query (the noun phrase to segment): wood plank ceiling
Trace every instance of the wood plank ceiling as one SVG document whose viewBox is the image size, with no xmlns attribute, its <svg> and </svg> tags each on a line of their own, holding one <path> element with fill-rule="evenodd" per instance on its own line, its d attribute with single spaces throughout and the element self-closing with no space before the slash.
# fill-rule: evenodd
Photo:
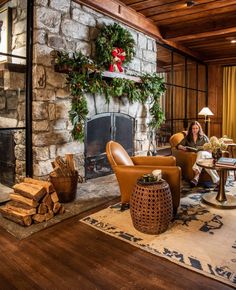
<svg viewBox="0 0 236 290">
<path fill-rule="evenodd" d="M 203 60 L 211 62 L 222 62 L 236 64 L 236 0 L 196 0 L 192 1 L 180 0 L 119 0 L 124 4 L 130 8 L 143 15 L 154 22 L 158 27 L 163 38 L 164 39 L 178 43 L 199 54 Z M 194 2 L 193 6 L 187 6 L 187 2 Z"/>
</svg>

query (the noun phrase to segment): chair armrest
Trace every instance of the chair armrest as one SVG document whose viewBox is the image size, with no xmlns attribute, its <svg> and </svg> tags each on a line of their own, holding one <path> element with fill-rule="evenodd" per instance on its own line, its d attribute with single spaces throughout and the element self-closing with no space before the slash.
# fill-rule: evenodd
<svg viewBox="0 0 236 290">
<path fill-rule="evenodd" d="M 176 158 L 176 162 L 177 166 L 181 167 L 183 176 L 185 179 L 190 180 L 194 177 L 194 173 L 192 169 L 193 166 L 196 160 L 197 154 L 194 152 L 190 152 L 176 149 L 172 149 L 172 153 Z"/>
<path fill-rule="evenodd" d="M 136 165 L 140 165 L 155 166 L 176 166 L 176 158 L 173 156 L 133 156 L 131 158 L 135 166 Z"/>
<path fill-rule="evenodd" d="M 133 190 L 138 178 L 140 178 L 143 174 L 147 174 L 152 172 L 153 170 L 158 169 L 162 170 L 162 176 L 168 183 L 170 187 L 172 195 L 173 206 L 176 210 L 179 205 L 180 198 L 181 178 L 181 171 L 180 167 L 174 166 L 139 166 L 141 165 L 133 166 L 125 166 L 116 166 L 115 171 L 116 176 L 118 181 L 121 193 L 121 198 L 122 202 L 128 202 L 131 194 Z"/>
</svg>

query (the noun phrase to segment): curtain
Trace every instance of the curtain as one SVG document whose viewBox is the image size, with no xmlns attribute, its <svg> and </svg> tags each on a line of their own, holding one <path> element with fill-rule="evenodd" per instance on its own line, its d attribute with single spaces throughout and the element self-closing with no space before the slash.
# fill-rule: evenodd
<svg viewBox="0 0 236 290">
<path fill-rule="evenodd" d="M 222 131 L 223 135 L 226 135 L 231 138 L 236 142 L 236 66 L 233 66 L 229 67 L 224 67 L 223 72 L 223 122 Z"/>
</svg>

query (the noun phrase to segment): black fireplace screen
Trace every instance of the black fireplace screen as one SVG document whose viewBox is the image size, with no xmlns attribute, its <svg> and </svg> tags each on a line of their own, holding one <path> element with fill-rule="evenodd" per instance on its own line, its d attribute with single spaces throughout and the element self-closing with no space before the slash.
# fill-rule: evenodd
<svg viewBox="0 0 236 290">
<path fill-rule="evenodd" d="M 127 115 L 119 113 L 107 113 L 95 115 L 92 119 L 88 120 L 85 129 L 85 178 L 87 179 L 94 178 L 106 175 L 112 173 L 112 171 L 106 156 L 106 145 L 108 141 L 113 140 L 121 144 L 125 148 L 129 155 L 132 155 L 134 150 L 133 149 L 134 119 Z"/>
<path fill-rule="evenodd" d="M 8 186 L 12 186 L 15 182 L 15 155 L 14 150 L 15 146 L 14 139 L 14 131 L 9 129 L 9 130 L 0 131 L 0 183 L 1 183 Z"/>
</svg>

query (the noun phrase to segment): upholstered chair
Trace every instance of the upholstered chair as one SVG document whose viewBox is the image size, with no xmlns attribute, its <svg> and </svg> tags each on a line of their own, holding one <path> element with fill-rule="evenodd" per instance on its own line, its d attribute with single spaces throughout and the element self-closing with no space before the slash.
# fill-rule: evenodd
<svg viewBox="0 0 236 290">
<path fill-rule="evenodd" d="M 175 157 L 169 156 L 138 156 L 130 157 L 124 148 L 118 143 L 113 141 L 109 141 L 106 146 L 106 151 L 108 159 L 115 174 L 117 178 L 119 184 L 121 195 L 121 200 L 122 206 L 129 203 L 131 194 L 138 179 L 144 174 L 152 173 L 151 172 L 156 169 L 162 169 L 162 177 L 167 181 L 170 186 L 172 196 L 174 213 L 176 213 L 179 205 L 180 199 L 181 173 L 181 169 L 176 166 L 176 162 Z"/>
<path fill-rule="evenodd" d="M 176 147 L 186 135 L 185 131 L 181 132 L 179 132 L 171 136 L 169 142 L 171 146 L 172 155 L 176 158 L 176 165 L 180 167 L 182 171 L 182 175 L 185 180 L 189 181 L 194 178 L 194 173 L 192 168 L 196 160 L 197 154 L 194 152 L 189 152 L 181 150 L 178 150 Z M 211 181 L 211 177 L 204 171 L 202 171 L 199 181 Z"/>
</svg>

